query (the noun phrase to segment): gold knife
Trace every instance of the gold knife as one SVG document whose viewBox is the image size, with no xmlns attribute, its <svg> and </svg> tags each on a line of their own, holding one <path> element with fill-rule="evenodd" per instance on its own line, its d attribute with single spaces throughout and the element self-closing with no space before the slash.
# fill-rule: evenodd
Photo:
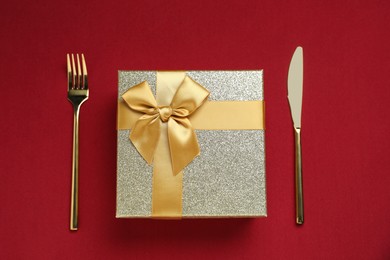
<svg viewBox="0 0 390 260">
<path fill-rule="evenodd" d="M 295 51 L 291 60 L 288 75 L 288 99 L 290 107 L 294 129 L 295 141 L 295 186 L 296 208 L 296 223 L 300 225 L 304 223 L 303 189 L 302 170 L 301 147 L 301 117 L 302 105 L 303 83 L 303 51 L 302 47 L 298 46 Z"/>
</svg>

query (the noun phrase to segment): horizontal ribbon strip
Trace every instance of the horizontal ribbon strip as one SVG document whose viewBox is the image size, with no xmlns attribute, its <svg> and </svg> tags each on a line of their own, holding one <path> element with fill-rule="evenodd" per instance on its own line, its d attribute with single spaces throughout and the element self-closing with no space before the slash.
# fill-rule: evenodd
<svg viewBox="0 0 390 260">
<path fill-rule="evenodd" d="M 189 117 L 193 128 L 197 130 L 258 130 L 265 129 L 264 110 L 264 101 L 206 101 L 194 114 Z M 143 114 L 130 109 L 126 103 L 122 100 L 118 102 L 117 124 L 118 130 L 132 129 L 135 123 Z"/>
</svg>

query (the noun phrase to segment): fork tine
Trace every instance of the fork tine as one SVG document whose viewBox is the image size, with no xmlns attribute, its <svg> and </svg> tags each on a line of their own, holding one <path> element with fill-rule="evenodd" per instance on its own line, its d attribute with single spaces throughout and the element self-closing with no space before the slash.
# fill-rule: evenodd
<svg viewBox="0 0 390 260">
<path fill-rule="evenodd" d="M 68 85 L 68 89 L 71 89 L 73 84 L 72 77 L 72 71 L 70 59 L 69 54 L 67 54 L 67 69 Z"/>
<path fill-rule="evenodd" d="M 81 89 L 82 87 L 82 73 L 81 69 L 80 62 L 79 54 L 76 54 L 77 62 L 77 89 Z"/>
<path fill-rule="evenodd" d="M 82 59 L 82 63 L 83 79 L 83 88 L 88 89 L 88 76 L 86 64 L 84 56 L 84 54 L 81 54 Z"/>
<path fill-rule="evenodd" d="M 74 56 L 75 55 L 71 54 L 72 62 L 72 89 L 73 89 L 77 87 L 76 84 L 77 84 L 76 81 L 76 77 L 77 73 L 75 65 Z"/>
</svg>

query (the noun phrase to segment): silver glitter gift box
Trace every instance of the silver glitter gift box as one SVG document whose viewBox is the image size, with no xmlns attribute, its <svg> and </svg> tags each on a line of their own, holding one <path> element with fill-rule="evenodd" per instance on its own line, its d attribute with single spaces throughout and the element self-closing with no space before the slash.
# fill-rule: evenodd
<svg viewBox="0 0 390 260">
<path fill-rule="evenodd" d="M 188 218 L 243 217 L 266 217 L 265 148 L 265 135 L 264 130 L 195 130 L 200 148 L 200 154 L 184 169 L 182 199 L 182 218 Z M 152 218 L 152 184 L 153 165 L 148 165 L 138 152 L 129 139 L 130 130 L 118 130 L 117 141 L 117 195 L 116 218 Z M 210 91 L 209 101 L 244 101 L 263 100 L 263 70 L 256 71 L 186 71 L 187 75 L 201 85 Z M 119 71 L 119 85 L 118 102 L 121 102 L 121 96 L 130 88 L 144 81 L 148 82 L 153 93 L 156 91 L 157 77 L 157 71 Z"/>
</svg>

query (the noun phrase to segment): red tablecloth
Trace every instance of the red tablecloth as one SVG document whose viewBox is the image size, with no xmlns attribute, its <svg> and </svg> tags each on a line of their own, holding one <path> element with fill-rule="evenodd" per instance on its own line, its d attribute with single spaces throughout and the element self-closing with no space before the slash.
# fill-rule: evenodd
<svg viewBox="0 0 390 260">
<path fill-rule="evenodd" d="M 0 259 L 306 259 L 390 259 L 390 133 L 389 108 L 390 92 L 389 17 L 390 5 L 388 1 L 171 1 L 39 1 L 2 1 L 0 11 L 1 91 L 0 208 Z M 118 70 L 127 69 L 263 69 L 266 105 L 266 151 L 268 218 L 250 219 L 159 221 L 155 220 L 128 220 L 115 218 L 116 162 L 116 107 Z M 82 106 L 80 133 L 80 228 L 78 232 L 68 231 L 69 219 L 72 131 L 72 108 L 66 97 L 66 54 L 70 52 L 85 52 L 90 77 L 90 99 Z M 296 227 L 294 220 L 294 158 L 292 125 L 286 95 L 286 84 L 289 61 L 297 45 L 304 47 L 304 88 L 302 130 L 304 187 L 305 195 L 305 225 Z"/>
</svg>

